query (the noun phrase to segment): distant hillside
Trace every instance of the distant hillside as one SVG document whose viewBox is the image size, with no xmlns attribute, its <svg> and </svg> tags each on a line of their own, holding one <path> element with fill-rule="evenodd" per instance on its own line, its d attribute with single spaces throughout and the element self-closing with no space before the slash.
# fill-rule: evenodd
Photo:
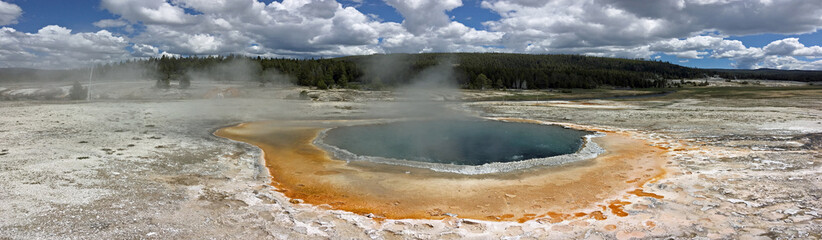
<svg viewBox="0 0 822 240">
<path fill-rule="evenodd" d="M 441 61 L 449 61 L 455 64 L 456 79 L 461 86 L 467 88 L 530 88 L 534 89 L 555 88 L 591 88 L 604 85 L 623 87 L 665 87 L 665 79 L 697 78 L 704 76 L 704 71 L 663 62 L 614 58 L 594 57 L 575 55 L 541 55 L 494 53 L 432 53 L 428 54 L 400 54 L 341 57 L 340 60 L 355 62 L 367 72 L 368 66 L 384 64 L 391 66 L 401 66 L 388 82 L 403 82 L 421 70 L 434 65 Z M 481 73 L 489 80 L 485 82 L 478 80 Z M 367 77 L 363 81 L 367 82 L 375 80 Z"/>
<path fill-rule="evenodd" d="M 754 70 L 696 69 L 658 61 L 583 56 L 579 55 L 542 55 L 495 53 L 426 53 L 422 54 L 382 54 L 324 59 L 288 59 L 256 58 L 237 56 L 221 56 L 174 58 L 156 58 L 95 66 L 94 79 L 107 80 L 153 79 L 158 87 L 167 87 L 171 81 L 185 81 L 203 79 L 230 81 L 257 81 L 263 84 L 288 82 L 293 84 L 323 88 L 344 87 L 360 87 L 376 89 L 439 79 L 463 88 L 476 89 L 502 88 L 513 89 L 580 88 L 610 87 L 655 88 L 676 86 L 680 82 L 669 79 L 691 79 L 717 75 L 729 79 L 759 79 L 805 81 L 822 81 L 822 71 L 789 71 L 768 69 Z M 82 81 L 88 79 L 88 69 L 59 70 L 11 69 L 0 69 L 0 82 L 42 81 L 47 80 Z"/>
<path fill-rule="evenodd" d="M 738 69 L 712 69 L 707 71 L 713 72 L 714 74 L 727 79 L 750 79 L 773 80 L 783 80 L 807 82 L 811 82 L 822 81 L 822 71 L 791 70 L 765 69 L 748 70 Z"/>
</svg>

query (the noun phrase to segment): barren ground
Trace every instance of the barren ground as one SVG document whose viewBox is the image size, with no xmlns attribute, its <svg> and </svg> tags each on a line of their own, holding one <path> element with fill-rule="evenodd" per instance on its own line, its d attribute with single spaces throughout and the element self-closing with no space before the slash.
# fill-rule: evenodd
<svg viewBox="0 0 822 240">
<path fill-rule="evenodd" d="M 669 151 L 668 176 L 642 187 L 644 191 L 660 195 L 662 199 L 625 194 L 625 217 L 606 212 L 604 221 L 593 218 L 538 219 L 522 223 L 449 218 L 442 220 L 395 220 L 375 221 L 366 215 L 327 210 L 288 199 L 272 187 L 260 162 L 261 151 L 250 145 L 215 137 L 211 132 L 220 127 L 243 122 L 277 119 L 354 119 L 423 114 L 431 109 L 392 102 L 391 93 L 349 91 L 311 92 L 318 101 L 283 99 L 302 90 L 294 88 L 267 88 L 231 83 L 195 83 L 190 90 L 154 91 L 147 82 L 97 86 L 95 101 L 31 100 L 41 89 L 18 85 L 0 87 L 0 96 L 9 101 L 0 101 L 0 207 L 0 239 L 59 238 L 111 239 L 130 238 L 189 239 L 215 238 L 332 239 L 438 239 L 471 238 L 549 239 L 584 238 L 596 239 L 661 238 L 820 239 L 822 223 L 822 89 L 801 87 L 797 84 L 731 88 L 690 88 L 658 98 L 608 100 L 444 103 L 444 107 L 487 117 L 509 117 L 576 124 L 629 132 Z M 471 92 L 473 97 L 508 95 Z"/>
</svg>

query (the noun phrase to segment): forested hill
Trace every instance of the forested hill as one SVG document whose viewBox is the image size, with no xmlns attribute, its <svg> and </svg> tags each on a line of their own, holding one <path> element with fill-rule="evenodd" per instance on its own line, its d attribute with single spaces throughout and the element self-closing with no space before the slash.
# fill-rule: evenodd
<svg viewBox="0 0 822 240">
<path fill-rule="evenodd" d="M 822 71 L 794 70 L 788 70 L 768 69 L 764 68 L 762 69 L 757 69 L 753 70 L 745 69 L 711 69 L 706 71 L 712 72 L 720 77 L 728 79 L 751 79 L 774 80 L 785 80 L 807 82 L 811 82 L 822 81 Z"/>
<path fill-rule="evenodd" d="M 379 76 L 383 79 L 374 79 L 367 76 L 362 80 L 366 82 L 380 80 L 390 82 L 404 82 L 413 78 L 409 77 L 422 70 L 443 62 L 453 63 L 457 82 L 463 87 L 468 88 L 591 88 L 604 85 L 622 87 L 665 87 L 666 79 L 696 78 L 704 76 L 704 71 L 663 62 L 575 55 L 542 55 L 491 53 L 432 53 L 428 54 L 401 54 L 358 56 L 344 57 L 339 60 L 355 62 L 357 66 L 370 66 L 382 63 L 397 71 L 397 75 Z"/>
<path fill-rule="evenodd" d="M 407 84 L 425 79 L 438 78 L 463 88 L 478 89 L 501 88 L 518 89 L 621 87 L 641 88 L 674 86 L 679 83 L 670 79 L 689 79 L 716 76 L 731 79 L 760 79 L 806 81 L 822 81 L 822 71 L 745 70 L 703 69 L 690 68 L 659 61 L 596 57 L 576 55 L 543 55 L 492 53 L 427 53 L 423 54 L 382 54 L 324 59 L 281 59 L 234 56 L 186 57 L 182 58 L 164 57 L 95 66 L 93 78 L 101 80 L 117 80 L 154 79 L 158 88 L 168 87 L 172 81 L 193 82 L 203 78 L 225 81 L 285 82 L 306 86 L 316 86 L 320 88 L 349 87 L 376 89 Z M 56 70 L 11 69 L 0 69 L 0 82 L 41 81 L 61 80 L 72 81 L 88 81 L 90 69 Z"/>
</svg>

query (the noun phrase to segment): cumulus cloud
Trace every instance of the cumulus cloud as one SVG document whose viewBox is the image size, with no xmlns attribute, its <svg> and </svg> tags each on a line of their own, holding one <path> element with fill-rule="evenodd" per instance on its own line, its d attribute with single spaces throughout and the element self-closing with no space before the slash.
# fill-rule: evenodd
<svg viewBox="0 0 822 240">
<path fill-rule="evenodd" d="M 742 42 L 737 40 L 727 40 L 722 37 L 712 36 L 696 36 L 683 39 L 672 39 L 660 41 L 650 44 L 650 50 L 654 52 L 662 52 L 670 55 L 674 55 L 681 58 L 696 59 L 700 59 L 709 54 L 708 50 L 713 52 L 724 53 L 734 51 L 745 50 L 746 48 Z"/>
<path fill-rule="evenodd" d="M 128 25 L 128 23 L 122 20 L 118 19 L 104 19 L 93 23 L 93 25 L 100 28 L 104 28 L 121 27 Z"/>
<path fill-rule="evenodd" d="M 800 56 L 817 57 L 822 56 L 822 47 L 816 46 L 807 47 L 794 38 L 779 40 L 764 48 L 747 48 L 741 41 L 725 39 L 731 35 L 740 35 L 764 33 L 804 33 L 813 32 L 822 27 L 822 1 L 804 0 L 743 1 L 739 0 L 668 0 L 646 1 L 598 0 L 484 0 L 480 5 L 499 14 L 502 19 L 485 23 L 492 31 L 504 33 L 502 38 L 505 47 L 517 52 L 552 53 L 577 53 L 589 55 L 650 57 L 654 53 L 660 52 L 686 59 L 717 58 L 729 58 L 735 61 L 734 66 L 742 68 L 753 68 L 765 66 L 791 66 L 807 69 L 818 65 L 810 64 L 789 64 L 785 62 L 805 62 L 789 56 Z"/>
<path fill-rule="evenodd" d="M 490 48 L 483 46 L 497 44 L 503 34 L 474 29 L 449 19 L 446 12 L 462 5 L 460 0 L 442 1 L 425 0 L 419 1 L 396 1 L 387 2 L 406 14 L 404 23 L 383 22 L 378 18 L 369 16 L 352 7 L 345 7 L 335 0 L 286 0 L 267 4 L 253 0 L 175 0 L 170 2 L 133 0 L 104 0 L 103 7 L 131 22 L 140 22 L 145 26 L 145 30 L 133 37 L 133 41 L 154 46 L 167 51 L 182 54 L 225 54 L 234 53 L 252 55 L 296 57 L 317 56 L 333 56 L 395 52 L 458 51 L 486 51 Z M 165 10 L 171 17 L 161 17 L 143 13 L 157 12 L 164 8 L 177 10 Z M 181 21 L 171 21 L 162 19 L 190 19 Z M 425 16 L 418 15 L 425 12 Z"/>
<path fill-rule="evenodd" d="M 22 13 L 22 9 L 18 5 L 1 1 L 0 2 L 0 26 L 13 24 L 17 23 L 17 19 Z"/>
<path fill-rule="evenodd" d="M 804 44 L 800 43 L 798 38 L 785 38 L 787 39 L 778 40 L 770 43 L 763 48 L 766 53 L 772 55 L 804 56 L 822 56 L 822 47 L 816 46 L 806 47 Z"/>
<path fill-rule="evenodd" d="M 483 29 L 466 26 L 449 13 L 464 5 L 462 0 L 382 0 L 405 18 L 401 23 L 383 21 L 379 16 L 364 13 L 353 7 L 368 3 L 348 0 L 345 5 L 336 0 L 285 0 L 266 3 L 259 0 L 101 0 L 100 7 L 115 15 L 115 19 L 102 19 L 93 23 L 102 31 L 85 33 L 72 33 L 70 29 L 57 26 L 48 26 L 35 33 L 21 33 L 12 28 L 4 28 L 0 42 L 0 58 L 21 58 L 21 62 L 5 61 L 1 64 L 31 65 L 37 58 L 64 65 L 81 58 L 118 60 L 133 57 L 153 57 L 165 55 L 201 55 L 234 54 L 270 57 L 294 57 L 335 56 L 378 53 L 455 52 L 481 52 L 558 53 L 630 58 L 648 58 L 660 52 L 683 59 L 728 58 L 739 68 L 773 67 L 780 68 L 819 69 L 820 64 L 807 59 L 822 58 L 822 46 L 805 46 L 797 37 L 778 40 L 760 48 L 748 47 L 741 41 L 728 39 L 729 36 L 765 33 L 806 33 L 815 31 L 822 26 L 822 0 L 666 0 L 644 1 L 609 0 L 482 0 L 479 6 L 499 15 L 499 19 L 482 23 Z M 14 24 L 23 11 L 15 5 L 0 1 L 0 25 Z M 45 52 L 49 43 L 70 47 Z M 124 30 L 129 34 L 121 35 L 110 33 Z"/>
<path fill-rule="evenodd" d="M 522 1 L 498 0 L 494 1 L 483 1 L 481 5 L 501 15 L 500 21 L 485 22 L 490 30 L 504 33 L 503 44 L 508 48 L 521 52 L 549 53 L 558 52 L 563 52 L 573 49 L 595 48 L 600 49 L 611 47 L 615 51 L 634 48 L 645 43 L 675 36 L 671 31 L 671 27 L 663 20 L 639 17 L 634 14 L 623 9 L 612 7 L 599 1 L 587 0 Z"/>
<path fill-rule="evenodd" d="M 101 5 L 104 8 L 115 14 L 122 16 L 123 18 L 133 22 L 142 22 L 148 24 L 173 24 L 177 25 L 190 23 L 194 21 L 194 16 L 185 13 L 184 9 L 163 0 L 102 0 Z"/>
<path fill-rule="evenodd" d="M 812 61 L 805 61 L 799 60 L 794 57 L 790 56 L 767 56 L 757 63 L 752 66 L 752 68 L 766 68 L 787 70 L 808 69 L 813 69 L 815 70 L 822 69 L 822 60 Z"/>
<path fill-rule="evenodd" d="M 664 22 L 675 31 L 688 32 L 697 32 L 709 29 L 714 29 L 728 35 L 741 35 L 767 32 L 774 33 L 805 33 L 815 31 L 822 23 L 822 18 L 818 17 L 822 11 L 822 1 L 812 0 L 770 0 L 766 1 L 728 0 L 668 0 L 646 1 L 600 0 L 599 3 L 609 7 L 621 9 L 638 17 L 656 20 Z"/>
<path fill-rule="evenodd" d="M 380 47 L 389 53 L 404 52 L 416 53 L 421 52 L 484 52 L 498 50 L 487 46 L 497 45 L 500 43 L 503 33 L 499 32 L 492 32 L 470 28 L 448 16 L 447 12 L 463 5 L 461 0 L 448 0 L 444 1 L 434 0 L 417 0 L 413 1 L 391 0 L 384 1 L 396 9 L 405 18 L 401 25 L 391 23 L 383 27 L 381 34 L 384 40 Z"/>
<path fill-rule="evenodd" d="M 816 31 L 822 24 L 822 1 L 812 0 L 743 1 L 735 0 L 667 0 L 645 1 L 603 0 L 484 0 L 481 5 L 501 15 L 501 20 L 485 23 L 491 30 L 505 33 L 504 42 L 506 46 L 516 51 L 561 52 L 569 49 L 591 47 L 613 47 L 617 51 L 665 40 L 686 38 L 709 31 L 716 31 L 723 35 L 740 35 L 762 33 L 804 33 Z M 685 58 L 697 58 L 708 53 L 695 49 L 673 53 Z"/>
<path fill-rule="evenodd" d="M 143 0 L 116 0 L 118 4 L 103 4 L 104 8 L 131 21 L 142 21 L 146 29 L 132 39 L 138 42 L 152 45 L 168 51 L 183 54 L 226 54 L 230 53 L 277 56 L 307 56 L 324 54 L 341 55 L 358 49 L 363 51 L 354 54 L 374 53 L 379 35 L 377 30 L 383 23 L 375 21 L 351 7 L 343 8 L 341 4 L 332 0 L 316 1 L 288 0 L 267 4 L 253 0 L 178 0 L 171 2 L 161 1 L 152 5 L 146 5 L 145 9 L 171 8 L 175 17 L 163 18 L 130 13 L 121 7 L 145 5 Z M 185 14 L 186 9 L 200 14 L 195 15 Z M 159 21 L 159 19 L 179 19 L 182 21 Z M 110 2 L 115 0 L 104 0 Z"/>
<path fill-rule="evenodd" d="M 445 11 L 449 11 L 457 7 L 462 6 L 462 0 L 415 0 L 411 1 L 405 0 L 385 0 L 385 2 L 396 9 L 405 18 L 402 24 L 411 33 L 419 35 L 427 31 L 431 31 L 450 24 L 451 20 Z"/>
<path fill-rule="evenodd" d="M 739 40 L 730 40 L 716 36 L 695 36 L 683 39 L 673 39 L 661 41 L 650 44 L 650 50 L 654 52 L 660 52 L 688 59 L 700 59 L 704 57 L 719 58 L 725 58 L 733 60 L 732 66 L 742 68 L 812 69 L 822 69 L 821 61 L 810 62 L 797 59 L 796 57 L 806 57 L 815 58 L 822 57 L 822 46 L 807 46 L 801 43 L 798 38 L 787 38 L 774 41 L 761 48 L 753 47 L 747 47 Z"/>
<path fill-rule="evenodd" d="M 53 68 L 75 67 L 79 65 L 84 65 L 94 62 L 107 62 L 124 60 L 131 58 L 131 54 L 125 49 L 129 44 L 125 38 L 116 36 L 105 30 L 96 32 L 74 33 L 69 29 L 53 25 L 49 25 L 39 30 L 35 33 L 24 33 L 8 27 L 0 28 L 0 67 L 20 67 Z"/>
</svg>

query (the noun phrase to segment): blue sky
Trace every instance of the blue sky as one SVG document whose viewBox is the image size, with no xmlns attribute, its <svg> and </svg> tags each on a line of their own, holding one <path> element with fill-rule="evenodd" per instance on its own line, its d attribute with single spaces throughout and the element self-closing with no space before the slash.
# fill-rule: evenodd
<svg viewBox="0 0 822 240">
<path fill-rule="evenodd" d="M 98 29 L 91 24 L 94 22 L 106 18 L 113 18 L 114 16 L 99 7 L 99 1 L 75 0 L 76 1 L 42 0 L 18 0 L 9 2 L 17 5 L 23 9 L 23 15 L 17 20 L 18 24 L 9 25 L 20 31 L 27 32 L 35 32 L 45 26 L 50 25 L 61 25 L 79 31 L 95 31 Z"/>
<path fill-rule="evenodd" d="M 0 8 L 0 22 L 9 32 L 0 36 L 17 41 L 20 46 L 7 46 L 6 55 L 16 51 L 33 56 L 26 59 L 0 55 L 0 66 L 38 66 L 38 61 L 57 65 L 80 61 L 112 61 L 163 55 L 183 55 L 238 54 L 277 57 L 328 57 L 359 54 L 406 52 L 475 52 L 494 51 L 542 54 L 563 53 L 616 57 L 654 59 L 690 67 L 709 68 L 745 68 L 822 69 L 822 34 L 818 30 L 822 25 L 822 4 L 804 0 L 786 0 L 784 5 L 743 6 L 753 13 L 764 10 L 794 14 L 758 18 L 757 15 L 717 17 L 713 10 L 721 12 L 725 8 L 738 10 L 740 6 L 722 2 L 708 7 L 703 1 L 687 0 L 684 7 L 659 4 L 636 5 L 617 0 L 554 0 L 521 2 L 512 0 L 420 0 L 416 1 L 288 0 L 272 1 L 238 0 L 226 2 L 222 0 L 1 0 L 0 7 L 13 5 L 6 13 Z M 81 60 L 83 53 L 50 54 L 42 49 L 62 39 L 73 39 L 89 45 L 67 42 L 63 44 L 94 53 Z M 650 11 L 662 12 L 677 8 L 670 16 L 656 16 Z M 53 34 L 34 34 L 47 27 Z M 790 3 L 809 5 L 792 9 Z M 57 59 L 68 54 L 77 59 Z M 13 6 L 23 11 L 15 15 Z"/>
</svg>

